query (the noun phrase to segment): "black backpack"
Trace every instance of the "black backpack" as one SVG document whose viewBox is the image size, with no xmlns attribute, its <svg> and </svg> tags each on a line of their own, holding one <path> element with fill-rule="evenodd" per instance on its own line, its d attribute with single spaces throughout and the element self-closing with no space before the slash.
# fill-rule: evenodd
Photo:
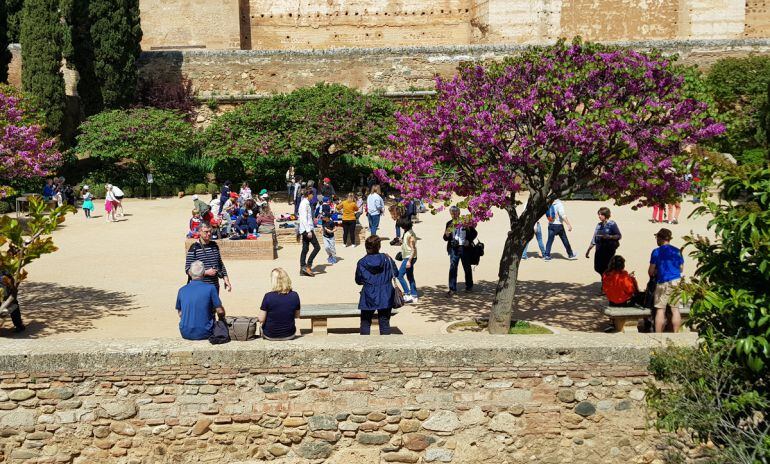
<svg viewBox="0 0 770 464">
<path fill-rule="evenodd" d="M 485 250 L 485 245 L 481 242 L 477 241 L 473 244 L 472 244 L 466 249 L 469 255 L 469 260 L 471 265 L 478 265 L 480 262 L 480 257 L 484 256 Z"/>
<path fill-rule="evenodd" d="M 222 320 L 217 320 L 214 324 L 212 334 L 209 338 L 209 342 L 212 344 L 222 344 L 230 342 L 231 340 L 229 333 L 229 328 L 226 322 Z"/>
</svg>

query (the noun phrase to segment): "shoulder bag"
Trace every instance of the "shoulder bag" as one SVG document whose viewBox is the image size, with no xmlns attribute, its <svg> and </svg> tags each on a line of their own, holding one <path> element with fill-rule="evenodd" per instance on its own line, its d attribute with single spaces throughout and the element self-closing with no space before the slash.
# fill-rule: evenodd
<svg viewBox="0 0 770 464">
<path fill-rule="evenodd" d="M 226 316 L 225 321 L 228 327 L 229 336 L 231 340 L 240 341 L 248 341 L 257 338 L 257 333 L 258 321 L 256 317 L 234 316 Z"/>
<path fill-rule="evenodd" d="M 388 264 L 391 270 L 391 280 L 393 287 L 394 291 L 393 302 L 393 309 L 400 308 L 404 306 L 405 302 L 403 292 L 399 286 L 396 277 L 393 273 L 393 268 L 391 265 L 393 262 L 391 257 L 387 254 L 384 255 L 388 258 Z"/>
</svg>

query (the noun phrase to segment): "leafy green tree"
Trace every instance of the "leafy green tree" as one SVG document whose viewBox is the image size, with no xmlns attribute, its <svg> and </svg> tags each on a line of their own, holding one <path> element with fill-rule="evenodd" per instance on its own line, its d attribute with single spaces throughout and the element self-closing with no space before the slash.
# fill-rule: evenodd
<svg viewBox="0 0 770 464">
<path fill-rule="evenodd" d="M 371 169 L 382 165 L 378 153 L 387 144 L 387 135 L 394 127 L 394 105 L 382 96 L 366 95 L 342 85 L 321 83 L 313 87 L 301 88 L 289 94 L 278 95 L 244 105 L 219 117 L 204 133 L 205 155 L 220 159 L 240 159 L 247 170 L 257 171 L 277 162 L 283 167 L 290 163 L 297 163 L 300 170 L 307 165 L 314 167 L 310 173 L 306 170 L 301 173 L 312 177 L 332 175 L 348 167 Z"/>
<path fill-rule="evenodd" d="M 80 157 L 94 157 L 109 161 L 132 164 L 141 172 L 143 179 L 148 174 L 153 174 L 155 183 L 165 183 L 164 177 L 173 177 L 178 166 L 196 156 L 197 147 L 192 126 L 180 112 L 148 108 L 106 111 L 90 117 L 81 126 L 81 132 L 78 136 L 76 151 Z"/>
<path fill-rule="evenodd" d="M 65 220 L 66 213 L 75 212 L 75 208 L 66 204 L 51 211 L 46 211 L 48 205 L 40 198 L 31 198 L 29 205 L 29 219 L 23 223 L 16 219 L 6 215 L 0 217 L 0 272 L 5 276 L 10 276 L 10 292 L 0 291 L 0 306 L 5 310 L 17 296 L 20 283 L 26 279 L 27 275 L 26 266 L 43 255 L 57 251 L 50 234 Z"/>
<path fill-rule="evenodd" d="M 747 164 L 766 163 L 768 159 L 767 152 L 768 148 L 766 126 L 768 111 L 767 91 L 770 84 L 770 57 L 758 55 L 740 58 L 726 58 L 718 60 L 706 75 L 706 83 L 723 121 L 726 125 L 726 130 L 723 136 L 716 139 L 716 147 L 721 151 L 733 154 L 740 163 Z"/>
<path fill-rule="evenodd" d="M 19 43 L 20 39 L 21 23 L 21 19 L 24 0 L 6 0 L 7 20 L 7 27 L 8 41 L 11 43 Z"/>
<path fill-rule="evenodd" d="M 141 51 L 140 44 L 142 33 L 139 18 L 139 9 L 138 0 L 62 0 L 62 7 L 69 29 L 69 41 L 65 49 L 65 56 L 80 74 L 78 89 L 84 113 L 87 117 L 105 109 L 126 108 L 134 102 L 137 85 L 137 70 L 136 63 Z"/>
<path fill-rule="evenodd" d="M 671 431 L 686 430 L 703 443 L 710 441 L 717 446 L 710 450 L 710 463 L 765 463 L 770 461 L 770 168 L 734 167 L 720 172 L 722 197 L 719 201 L 708 200 L 692 214 L 697 216 L 708 215 L 712 218 L 709 223 L 710 236 L 686 237 L 686 246 L 698 263 L 694 278 L 685 284 L 681 297 L 691 302 L 689 323 L 699 332 L 701 344 L 696 350 L 669 349 L 654 355 L 651 360 L 650 370 L 665 386 L 651 385 L 648 391 L 648 403 L 656 414 L 657 427 Z"/>
<path fill-rule="evenodd" d="M 65 33 L 65 29 L 61 22 L 58 0 L 25 0 L 22 14 L 21 43 L 24 53 L 24 64 L 22 68 L 22 81 L 24 89 L 35 99 L 37 104 L 44 112 L 47 131 L 53 134 L 59 134 L 64 120 L 65 100 L 64 78 L 61 72 L 62 60 L 62 49 Z"/>
<path fill-rule="evenodd" d="M 7 83 L 8 75 L 8 65 L 11 59 L 11 55 L 7 48 L 8 48 L 7 19 L 8 14 L 7 7 L 7 0 L 0 0 L 0 82 Z"/>
</svg>

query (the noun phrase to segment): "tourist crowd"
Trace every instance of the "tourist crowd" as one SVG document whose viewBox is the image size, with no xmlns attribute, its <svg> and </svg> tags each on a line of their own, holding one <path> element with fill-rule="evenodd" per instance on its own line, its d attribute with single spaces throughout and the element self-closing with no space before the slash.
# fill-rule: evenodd
<svg viewBox="0 0 770 464">
<path fill-rule="evenodd" d="M 380 334 L 390 334 L 390 318 L 393 310 L 404 304 L 419 302 L 415 271 L 418 255 L 418 238 L 414 229 L 422 204 L 398 199 L 387 207 L 379 184 L 373 183 L 366 194 L 350 192 L 340 201 L 330 178 L 324 178 L 317 188 L 312 180 L 303 182 L 291 168 L 286 174 L 288 201 L 295 204 L 295 214 L 276 219 L 271 211 L 269 194 L 264 190 L 254 196 L 246 182 L 242 184 L 239 192 L 232 191 L 229 181 L 223 185 L 220 196 L 207 203 L 195 196 L 188 237 L 197 239 L 187 251 L 185 268 L 189 281 L 179 292 L 176 306 L 180 313 L 180 330 L 184 338 L 201 339 L 211 336 L 216 314 L 223 318 L 225 313 L 219 298 L 220 279 L 229 292 L 232 287 L 215 238 L 255 238 L 261 233 L 273 232 L 275 226 L 293 228 L 301 244 L 299 276 L 315 277 L 314 261 L 321 250 L 320 234 L 328 265 L 337 264 L 336 237 L 340 228 L 344 247 L 357 247 L 357 228 L 362 227 L 361 218 L 366 216 L 369 235 L 364 244 L 366 253 L 356 264 L 355 282 L 362 287 L 358 303 L 361 335 L 369 335 L 373 318 L 378 317 Z M 611 306 L 647 306 L 654 310 L 654 327 L 657 332 L 664 329 L 668 307 L 671 315 L 667 319 L 676 331 L 682 322 L 678 309 L 671 306 L 672 294 L 682 276 L 683 259 L 680 250 L 670 245 L 672 234 L 669 229 L 661 229 L 655 235 L 658 247 L 652 252 L 648 272 L 650 282 L 642 292 L 633 274 L 625 271 L 625 260 L 616 253 L 623 238 L 618 224 L 612 220 L 610 208 L 602 207 L 597 213 L 599 219 L 585 255 L 587 259 L 595 248 L 593 268 L 602 281 L 602 291 Z M 473 266 L 479 263 L 484 250 L 474 226 L 465 223 L 458 207 L 452 206 L 443 235 L 449 260 L 447 297 L 454 297 L 458 291 L 458 270 L 462 266 L 466 292 L 474 291 Z M 258 315 L 265 339 L 281 340 L 293 338 L 297 332 L 295 322 L 301 308 L 299 295 L 292 290 L 291 280 L 284 269 L 278 268 L 271 272 L 272 291 L 264 296 Z M 537 222 L 533 230 L 544 261 L 552 260 L 551 252 L 556 236 L 562 241 L 568 261 L 577 259 L 567 235 L 573 229 L 564 204 L 557 198 L 546 211 L 548 238 L 544 245 L 541 224 Z M 389 244 L 400 248 L 395 257 L 381 251 L 382 239 L 377 233 L 386 210 L 394 222 L 395 236 Z M 526 242 L 522 259 L 528 259 Z"/>
</svg>

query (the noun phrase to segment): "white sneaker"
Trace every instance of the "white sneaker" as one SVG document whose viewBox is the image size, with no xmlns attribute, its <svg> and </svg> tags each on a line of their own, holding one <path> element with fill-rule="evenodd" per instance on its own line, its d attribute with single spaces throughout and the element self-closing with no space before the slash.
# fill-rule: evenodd
<svg viewBox="0 0 770 464">
<path fill-rule="evenodd" d="M 409 295 L 404 295 L 404 302 L 406 303 L 413 302 L 413 298 Z"/>
<path fill-rule="evenodd" d="M 411 300 L 412 303 L 417 303 L 419 302 L 419 298 L 417 297 L 412 297 Z"/>
</svg>

